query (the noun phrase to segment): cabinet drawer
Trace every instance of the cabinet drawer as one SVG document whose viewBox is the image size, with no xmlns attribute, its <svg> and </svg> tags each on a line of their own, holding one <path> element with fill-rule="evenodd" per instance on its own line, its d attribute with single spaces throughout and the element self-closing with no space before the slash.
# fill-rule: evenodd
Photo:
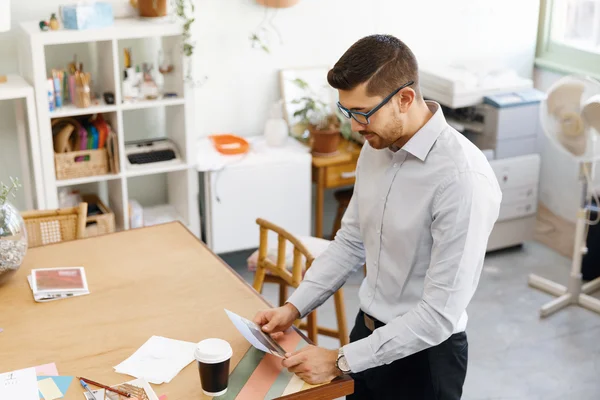
<svg viewBox="0 0 600 400">
<path fill-rule="evenodd" d="M 350 185 L 354 184 L 355 180 L 356 163 L 348 163 L 335 166 L 327 167 L 326 172 L 326 187 L 331 188 L 343 186 Z"/>
</svg>

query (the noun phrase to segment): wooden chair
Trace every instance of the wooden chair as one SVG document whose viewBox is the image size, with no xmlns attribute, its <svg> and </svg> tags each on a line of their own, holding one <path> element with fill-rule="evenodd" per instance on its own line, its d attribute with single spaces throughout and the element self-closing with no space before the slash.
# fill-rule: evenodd
<svg viewBox="0 0 600 400">
<path fill-rule="evenodd" d="M 28 246 L 32 248 L 49 244 L 80 239 L 85 237 L 85 231 L 87 215 L 87 203 L 83 202 L 77 207 L 52 210 L 43 210 L 29 211 L 22 213 L 27 232 L 28 240 Z"/>
<path fill-rule="evenodd" d="M 300 285 L 304 273 L 312 264 L 314 257 L 304 244 L 297 238 L 282 228 L 268 221 L 259 218 L 256 221 L 260 228 L 260 242 L 255 277 L 253 285 L 254 289 L 261 293 L 265 282 L 275 283 L 279 285 L 279 304 L 283 305 L 287 299 L 287 290 L 288 286 L 296 288 Z M 341 287 L 334 295 L 338 330 L 318 326 L 316 310 L 307 315 L 307 323 L 295 322 L 299 328 L 307 331 L 307 335 L 313 343 L 318 344 L 318 334 L 338 338 L 342 346 L 349 342 L 343 296 L 343 291 Z M 268 236 L 270 230 L 278 235 L 277 261 L 273 262 L 268 256 Z M 288 241 L 293 245 L 293 263 L 290 271 L 286 261 L 286 247 Z"/>
</svg>

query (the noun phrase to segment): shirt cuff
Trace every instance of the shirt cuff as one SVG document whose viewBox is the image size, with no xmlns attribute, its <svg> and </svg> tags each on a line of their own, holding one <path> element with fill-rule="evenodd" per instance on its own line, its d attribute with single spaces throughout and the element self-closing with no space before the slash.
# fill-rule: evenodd
<svg viewBox="0 0 600 400">
<path fill-rule="evenodd" d="M 304 318 L 311 311 L 311 303 L 315 300 L 316 293 L 311 293 L 311 289 L 305 285 L 304 286 L 301 284 L 288 299 L 287 302 L 292 304 L 298 310 L 300 314 L 300 318 Z"/>
<path fill-rule="evenodd" d="M 344 346 L 343 351 L 352 373 L 358 373 L 381 365 L 375 357 L 375 352 L 371 349 L 370 337 L 365 338 Z"/>
</svg>

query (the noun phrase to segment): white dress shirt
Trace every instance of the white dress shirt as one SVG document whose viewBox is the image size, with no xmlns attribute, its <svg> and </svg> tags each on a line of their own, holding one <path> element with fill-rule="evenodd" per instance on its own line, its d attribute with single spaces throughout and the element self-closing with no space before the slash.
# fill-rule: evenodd
<svg viewBox="0 0 600 400">
<path fill-rule="evenodd" d="M 439 104 L 426 102 L 434 115 L 403 147 L 395 152 L 389 149 L 377 150 L 365 143 L 358 160 L 354 193 L 342 222 L 342 227 L 325 252 L 316 258 L 301 284 L 288 301 L 298 309 L 303 317 L 320 305 L 345 283 L 348 277 L 366 262 L 368 272 L 358 292 L 362 311 L 387 324 L 366 338 L 344 346 L 344 353 L 353 373 L 389 363 L 445 341 L 453 334 L 465 330 L 467 321 L 466 308 L 476 289 L 480 277 L 489 235 L 498 216 L 501 199 L 501 192 L 494 173 L 482 152 L 466 138 L 447 124 Z"/>
</svg>

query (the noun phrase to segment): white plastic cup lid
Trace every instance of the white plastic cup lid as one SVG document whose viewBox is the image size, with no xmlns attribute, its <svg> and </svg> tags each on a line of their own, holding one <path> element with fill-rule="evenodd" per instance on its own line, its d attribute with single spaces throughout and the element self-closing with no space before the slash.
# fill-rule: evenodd
<svg viewBox="0 0 600 400">
<path fill-rule="evenodd" d="M 226 360 L 230 359 L 233 353 L 231 346 L 227 341 L 217 338 L 209 338 L 198 343 L 194 355 L 197 361 L 207 364 L 214 364 L 226 361 Z"/>
</svg>

